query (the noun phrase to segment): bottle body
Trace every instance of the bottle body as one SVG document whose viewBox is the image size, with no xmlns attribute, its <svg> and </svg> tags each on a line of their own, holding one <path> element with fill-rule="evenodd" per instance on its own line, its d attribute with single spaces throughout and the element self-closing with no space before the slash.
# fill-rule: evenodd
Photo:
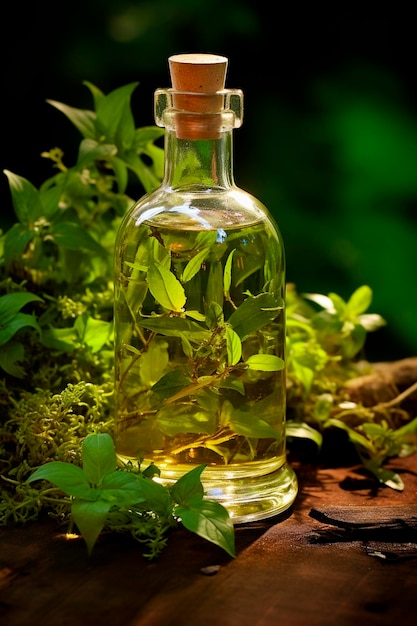
<svg viewBox="0 0 417 626">
<path fill-rule="evenodd" d="M 285 440 L 285 258 L 281 237 L 276 226 L 260 204 L 248 194 L 235 189 L 217 192 L 155 192 L 136 205 L 121 228 L 116 249 L 115 287 L 116 351 L 116 447 L 120 459 L 155 463 L 166 480 L 176 480 L 195 465 L 207 464 L 202 477 L 211 498 L 224 491 L 236 480 L 244 487 L 251 479 L 256 486 L 265 476 L 286 473 Z M 292 492 L 294 476 L 289 487 Z"/>
</svg>

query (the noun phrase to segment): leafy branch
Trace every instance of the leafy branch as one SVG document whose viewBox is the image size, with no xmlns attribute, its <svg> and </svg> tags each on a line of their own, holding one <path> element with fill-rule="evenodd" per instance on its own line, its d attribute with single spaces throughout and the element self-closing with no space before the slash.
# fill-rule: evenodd
<svg viewBox="0 0 417 626">
<path fill-rule="evenodd" d="M 205 500 L 200 476 L 205 466 L 195 468 L 182 477 L 169 490 L 153 480 L 152 476 L 159 473 L 157 467 L 149 466 L 144 472 L 119 469 L 112 439 L 107 433 L 87 435 L 82 445 L 82 467 L 62 461 L 52 461 L 41 466 L 31 475 L 27 482 L 42 480 L 51 482 L 71 498 L 70 502 L 72 519 L 83 536 L 90 555 L 100 534 L 107 525 L 115 532 L 118 528 L 118 520 L 122 519 L 123 531 L 129 529 L 132 535 L 146 541 L 152 549 L 148 557 L 155 558 L 165 543 L 160 538 L 179 521 L 191 531 L 223 548 L 231 556 L 235 556 L 233 525 L 226 510 L 218 503 Z M 142 523 L 143 518 L 148 519 L 154 517 L 160 541 L 155 542 L 143 535 L 147 525 Z"/>
</svg>

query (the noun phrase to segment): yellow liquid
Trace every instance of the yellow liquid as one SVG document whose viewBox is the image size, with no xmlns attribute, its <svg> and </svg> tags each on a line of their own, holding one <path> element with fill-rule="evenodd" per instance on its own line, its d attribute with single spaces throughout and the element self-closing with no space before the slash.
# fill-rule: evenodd
<svg viewBox="0 0 417 626">
<path fill-rule="evenodd" d="M 271 516 L 287 508 L 295 498 L 296 480 L 285 459 L 285 368 L 278 371 L 253 371 L 244 366 L 246 358 L 261 353 L 285 359 L 285 328 L 283 298 L 284 280 L 283 253 L 279 238 L 268 220 L 245 222 L 244 215 L 213 210 L 196 214 L 163 213 L 126 230 L 119 243 L 115 282 L 116 356 L 116 450 L 120 460 L 156 464 L 165 483 L 172 483 L 196 465 L 207 464 L 201 478 L 207 496 L 224 504 L 236 522 Z M 231 366 L 225 342 L 224 326 L 248 296 L 254 297 L 271 292 L 277 305 L 267 321 L 246 336 L 241 332 L 241 360 Z M 185 305 L 182 312 L 169 313 L 152 294 L 147 279 L 148 268 L 155 260 L 171 272 L 184 289 Z M 212 302 L 222 314 L 221 322 L 208 324 L 204 319 Z M 159 395 L 155 390 L 163 377 L 171 373 L 174 388 Z M 145 325 L 156 316 L 164 325 L 162 333 Z M 273 437 L 259 430 L 260 422 L 273 430 Z"/>
</svg>

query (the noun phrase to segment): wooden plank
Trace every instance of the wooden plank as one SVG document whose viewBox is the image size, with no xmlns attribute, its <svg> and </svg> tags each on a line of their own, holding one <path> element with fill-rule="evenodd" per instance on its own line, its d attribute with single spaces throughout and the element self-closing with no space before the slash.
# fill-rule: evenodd
<svg viewBox="0 0 417 626">
<path fill-rule="evenodd" d="M 175 530 L 169 538 L 168 546 L 157 561 L 149 562 L 142 557 L 141 546 L 126 537 L 102 536 L 89 560 L 82 540 L 69 541 L 58 531 L 54 521 L 45 521 L 22 528 L 0 529 L 0 624 L 6 626 L 25 626 L 31 624 L 46 626 L 84 626 L 99 623 L 103 626 L 187 626 L 191 623 L 200 626 L 271 626 L 277 624 L 296 626 L 343 626 L 357 623 L 382 626 L 415 621 L 415 601 L 417 590 L 417 570 L 413 556 L 414 542 L 387 541 L 376 543 L 344 533 L 344 529 L 322 524 L 309 515 L 312 509 L 329 511 L 329 507 L 361 507 L 381 508 L 414 505 L 417 488 L 417 456 L 395 461 L 393 468 L 400 471 L 405 484 L 404 492 L 396 492 L 387 488 L 375 489 L 357 468 L 324 468 L 302 465 L 296 467 L 300 483 L 300 492 L 293 509 L 282 517 L 237 527 L 236 532 L 238 557 L 233 560 L 218 548 L 182 529 Z M 405 558 L 381 558 L 377 552 L 398 550 Z"/>
<path fill-rule="evenodd" d="M 145 610 L 132 621 L 132 626 L 163 626 L 167 624 L 209 626 L 216 624 L 224 626 L 269 626 L 282 623 L 294 626 L 325 626 L 361 624 L 390 626 L 394 623 L 408 623 L 406 617 L 414 615 L 417 584 L 417 571 L 413 562 L 383 563 L 370 557 L 359 542 L 332 542 L 325 544 L 316 544 L 310 541 L 312 529 L 296 524 L 292 519 L 275 525 L 239 556 L 238 560 L 223 567 L 215 577 L 204 580 L 194 579 L 189 587 L 152 598 Z"/>
</svg>

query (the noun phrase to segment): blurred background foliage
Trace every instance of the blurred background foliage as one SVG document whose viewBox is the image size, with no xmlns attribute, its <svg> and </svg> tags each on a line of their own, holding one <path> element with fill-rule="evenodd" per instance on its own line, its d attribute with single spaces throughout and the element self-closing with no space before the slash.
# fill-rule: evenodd
<svg viewBox="0 0 417 626">
<path fill-rule="evenodd" d="M 299 292 L 337 293 L 347 299 L 356 287 L 367 283 L 374 291 L 372 311 L 382 314 L 388 326 L 369 337 L 366 356 L 371 360 L 391 360 L 417 354 L 416 226 L 417 188 L 417 106 L 414 79 L 416 51 L 412 20 L 397 21 L 391 17 L 367 19 L 285 19 L 264 1 L 241 0 L 73 0 L 65 5 L 46 0 L 28 5 L 8 5 L 7 38 L 3 38 L 2 123 L 1 166 L 29 179 L 36 186 L 52 175 L 50 163 L 39 154 L 56 146 L 64 149 L 66 163 L 73 164 L 79 140 L 67 119 L 45 102 L 48 97 L 79 108 L 92 108 L 91 95 L 81 81 L 88 80 L 106 93 L 126 83 L 140 81 L 132 100 L 137 126 L 153 124 L 153 93 L 157 87 L 169 86 L 167 57 L 179 52 L 213 52 L 229 57 L 227 86 L 243 89 L 245 96 L 245 125 L 235 133 L 234 167 L 237 184 L 261 199 L 278 221 L 287 247 L 287 281 L 295 283 Z M 5 229 L 14 221 L 6 178 L 2 174 L 0 226 Z"/>
</svg>

